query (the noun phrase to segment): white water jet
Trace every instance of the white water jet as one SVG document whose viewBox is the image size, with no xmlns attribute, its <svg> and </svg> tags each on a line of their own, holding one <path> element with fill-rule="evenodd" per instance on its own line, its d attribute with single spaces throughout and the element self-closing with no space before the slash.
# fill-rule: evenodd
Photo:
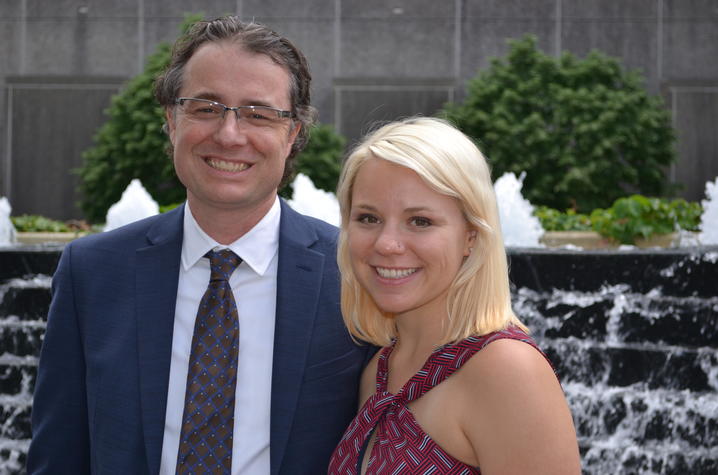
<svg viewBox="0 0 718 475">
<path fill-rule="evenodd" d="M 714 182 L 707 181 L 705 192 L 707 199 L 702 201 L 703 210 L 700 227 L 701 231 L 699 238 L 700 242 L 704 245 L 718 245 L 718 176 Z"/>
<path fill-rule="evenodd" d="M 15 244 L 16 240 L 16 230 L 10 218 L 11 211 L 12 209 L 10 204 L 6 197 L 0 197 L 0 246 L 7 246 Z"/>
<path fill-rule="evenodd" d="M 159 214 L 159 207 L 157 202 L 153 200 L 151 196 L 142 185 L 139 179 L 133 179 L 126 189 L 123 193 L 120 200 L 111 206 L 107 213 L 104 231 L 108 231 L 154 215 Z"/>
<path fill-rule="evenodd" d="M 543 247 L 538 240 L 545 234 L 538 218 L 533 215 L 533 207 L 530 202 L 523 197 L 521 193 L 525 171 L 518 179 L 514 173 L 506 173 L 496 180 L 494 187 L 496 193 L 501 226 L 505 247 Z"/>
<path fill-rule="evenodd" d="M 300 173 L 295 179 L 292 184 L 293 190 L 293 198 L 287 202 L 297 212 L 320 219 L 335 226 L 340 226 L 341 219 L 338 201 L 334 194 L 320 189 L 316 188 L 310 178 Z"/>
</svg>

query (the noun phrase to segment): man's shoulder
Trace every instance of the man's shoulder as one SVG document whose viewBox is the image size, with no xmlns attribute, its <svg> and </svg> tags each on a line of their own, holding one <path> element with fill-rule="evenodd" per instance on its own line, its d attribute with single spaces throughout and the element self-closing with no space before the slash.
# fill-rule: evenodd
<svg viewBox="0 0 718 475">
<path fill-rule="evenodd" d="M 108 231 L 89 235 L 71 242 L 73 248 L 78 250 L 99 249 L 101 248 L 118 250 L 129 247 L 136 247 L 148 243 L 148 235 L 152 229 L 156 228 L 169 231 L 172 222 L 179 218 L 175 215 L 182 210 L 177 210 L 164 214 L 160 214 L 145 218 L 115 229 Z"/>
</svg>

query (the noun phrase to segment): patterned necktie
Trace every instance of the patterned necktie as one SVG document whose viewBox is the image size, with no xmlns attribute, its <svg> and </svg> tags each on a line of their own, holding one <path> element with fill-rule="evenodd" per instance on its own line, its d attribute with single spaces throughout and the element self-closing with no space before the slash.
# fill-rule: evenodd
<svg viewBox="0 0 718 475">
<path fill-rule="evenodd" d="M 226 249 L 218 252 L 210 251 L 204 256 L 210 258 L 211 272 L 209 285 L 200 303 L 195 323 L 190 358 L 176 474 L 195 474 L 200 473 L 227 474 L 231 473 L 235 391 L 238 359 L 239 331 L 237 308 L 229 282 L 229 277 L 242 260 L 230 250 Z"/>
</svg>

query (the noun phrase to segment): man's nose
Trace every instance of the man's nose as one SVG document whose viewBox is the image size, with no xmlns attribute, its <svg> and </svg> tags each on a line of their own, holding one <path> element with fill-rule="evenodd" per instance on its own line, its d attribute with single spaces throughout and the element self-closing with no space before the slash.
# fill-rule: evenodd
<svg viewBox="0 0 718 475">
<path fill-rule="evenodd" d="M 239 110 L 226 110 L 224 115 L 221 120 L 215 133 L 215 140 L 224 146 L 233 146 L 245 144 L 247 140 L 247 125 L 240 119 Z"/>
</svg>

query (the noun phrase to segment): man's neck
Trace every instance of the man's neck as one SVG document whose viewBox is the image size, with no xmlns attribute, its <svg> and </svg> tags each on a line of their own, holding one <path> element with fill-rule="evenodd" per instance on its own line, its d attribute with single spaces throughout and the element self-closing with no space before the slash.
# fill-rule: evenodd
<svg viewBox="0 0 718 475">
<path fill-rule="evenodd" d="M 220 244 L 225 245 L 231 244 L 251 230 L 269 211 L 274 203 L 276 195 L 269 200 L 251 208 L 235 208 L 227 207 L 226 209 L 207 206 L 195 200 L 188 196 L 188 201 L 192 215 L 201 229 L 209 236 Z"/>
</svg>

